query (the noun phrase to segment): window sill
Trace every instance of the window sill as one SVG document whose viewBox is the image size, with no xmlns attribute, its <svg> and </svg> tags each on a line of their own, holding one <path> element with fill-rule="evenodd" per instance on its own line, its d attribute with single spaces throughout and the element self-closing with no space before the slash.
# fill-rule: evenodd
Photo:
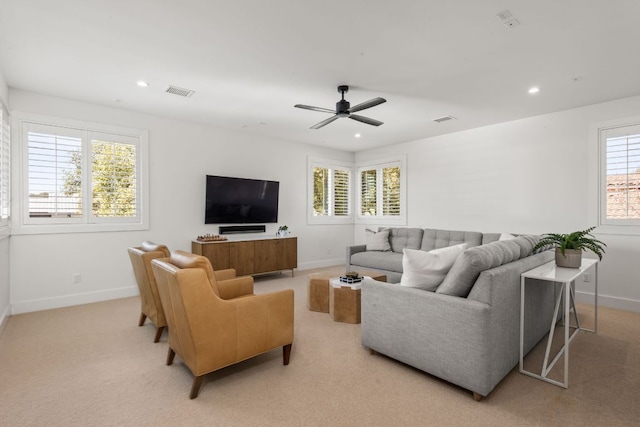
<svg viewBox="0 0 640 427">
<path fill-rule="evenodd" d="M 79 233 L 112 232 L 139 231 L 149 229 L 148 225 L 144 223 L 122 223 L 120 224 L 76 224 L 26 225 L 14 226 L 11 233 L 13 235 L 51 234 Z"/>
</svg>

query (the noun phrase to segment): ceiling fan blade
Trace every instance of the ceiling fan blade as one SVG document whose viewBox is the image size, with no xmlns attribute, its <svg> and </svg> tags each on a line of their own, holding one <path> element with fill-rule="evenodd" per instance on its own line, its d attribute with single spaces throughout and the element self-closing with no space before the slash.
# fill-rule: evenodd
<svg viewBox="0 0 640 427">
<path fill-rule="evenodd" d="M 373 107 L 383 103 L 387 101 L 383 98 L 379 97 L 377 97 L 359 104 L 351 108 L 350 109 L 349 111 L 353 113 L 359 111 Z"/>
<path fill-rule="evenodd" d="M 318 129 L 338 119 L 340 117 L 337 115 L 335 115 L 318 123 L 310 128 L 311 129 Z"/>
<path fill-rule="evenodd" d="M 330 114 L 335 114 L 335 110 L 327 109 L 326 108 L 310 106 L 306 105 L 297 104 L 293 107 L 304 109 L 321 112 L 332 113 Z"/>
<path fill-rule="evenodd" d="M 382 122 L 377 120 L 362 116 L 353 114 L 349 114 L 351 115 L 347 116 L 351 119 L 364 123 L 375 126 L 379 126 L 385 123 Z"/>
</svg>

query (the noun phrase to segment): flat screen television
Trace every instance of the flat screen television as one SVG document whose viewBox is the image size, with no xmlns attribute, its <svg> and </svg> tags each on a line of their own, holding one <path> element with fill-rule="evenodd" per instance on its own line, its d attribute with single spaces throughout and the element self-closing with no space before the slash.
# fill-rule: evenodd
<svg viewBox="0 0 640 427">
<path fill-rule="evenodd" d="M 279 181 L 274 181 L 207 175 L 206 184 L 205 224 L 243 224 L 276 223 L 278 218 Z"/>
</svg>

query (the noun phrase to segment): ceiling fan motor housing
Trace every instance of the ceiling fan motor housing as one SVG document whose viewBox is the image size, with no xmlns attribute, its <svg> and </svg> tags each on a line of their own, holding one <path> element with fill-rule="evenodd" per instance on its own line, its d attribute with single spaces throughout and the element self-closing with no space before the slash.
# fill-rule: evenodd
<svg viewBox="0 0 640 427">
<path fill-rule="evenodd" d="M 349 115 L 350 103 L 347 101 L 343 99 L 343 100 L 337 102 L 336 105 L 336 114 L 340 117 L 348 117 Z"/>
</svg>

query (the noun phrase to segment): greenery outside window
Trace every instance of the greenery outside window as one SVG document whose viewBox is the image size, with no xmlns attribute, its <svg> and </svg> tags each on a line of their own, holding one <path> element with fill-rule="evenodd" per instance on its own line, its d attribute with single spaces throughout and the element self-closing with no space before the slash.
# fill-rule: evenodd
<svg viewBox="0 0 640 427">
<path fill-rule="evenodd" d="M 352 202 L 352 164 L 328 160 L 309 158 L 309 193 L 311 197 L 308 219 L 308 223 L 353 223 Z"/>
<path fill-rule="evenodd" d="M 381 163 L 374 162 L 358 167 L 358 222 L 374 222 L 387 224 L 406 225 L 406 178 L 405 159 L 404 157 Z"/>
<path fill-rule="evenodd" d="M 95 124 L 56 119 L 29 119 L 21 119 L 21 140 L 23 177 L 21 213 L 22 223 L 19 232 L 104 231 L 140 230 L 148 228 L 147 173 L 148 144 L 146 131 L 120 128 Z"/>
</svg>

